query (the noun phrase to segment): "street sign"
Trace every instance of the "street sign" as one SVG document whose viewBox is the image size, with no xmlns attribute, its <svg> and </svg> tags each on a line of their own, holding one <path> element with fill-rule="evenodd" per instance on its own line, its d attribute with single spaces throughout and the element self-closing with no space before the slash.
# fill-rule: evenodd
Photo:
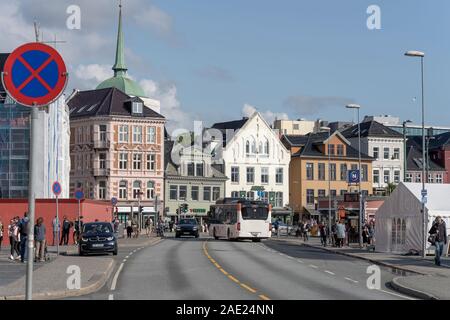
<svg viewBox="0 0 450 320">
<path fill-rule="evenodd" d="M 426 204 L 427 204 L 427 196 L 422 196 L 422 198 L 421 203 Z"/>
<path fill-rule="evenodd" d="M 422 197 L 426 197 L 427 195 L 427 190 L 425 189 L 426 190 L 422 190 L 421 193 Z"/>
<path fill-rule="evenodd" d="M 53 48 L 45 44 L 36 42 L 23 45 L 14 50 L 8 57 L 5 63 L 2 75 L 2 80 L 4 87 L 11 98 L 20 104 L 31 107 L 45 106 L 57 100 L 64 90 L 66 86 L 68 78 L 67 68 L 60 54 Z"/>
<path fill-rule="evenodd" d="M 349 170 L 348 173 L 348 183 L 359 183 L 360 181 L 360 171 L 358 170 Z"/>
<path fill-rule="evenodd" d="M 117 205 L 118 201 L 118 199 L 114 197 L 111 199 L 111 202 L 114 207 L 115 206 Z"/>
<path fill-rule="evenodd" d="M 62 190 L 61 184 L 57 181 L 52 185 L 52 190 L 55 196 L 59 196 L 61 194 Z"/>
<path fill-rule="evenodd" d="M 75 193 L 75 198 L 78 200 L 82 200 L 84 197 L 84 192 L 81 190 L 77 190 Z"/>
</svg>

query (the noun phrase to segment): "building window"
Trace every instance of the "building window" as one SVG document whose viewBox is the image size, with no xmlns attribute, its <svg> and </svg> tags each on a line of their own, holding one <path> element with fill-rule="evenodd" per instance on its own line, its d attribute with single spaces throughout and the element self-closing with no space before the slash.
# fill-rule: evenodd
<svg viewBox="0 0 450 320">
<path fill-rule="evenodd" d="M 147 184 L 147 199 L 151 199 L 150 200 L 154 199 L 155 193 L 155 185 L 153 181 L 149 181 Z"/>
<path fill-rule="evenodd" d="M 119 169 L 123 170 L 127 169 L 128 155 L 127 153 L 120 153 L 119 156 Z"/>
<path fill-rule="evenodd" d="M 390 171 L 388 170 L 384 170 L 384 182 L 385 184 L 389 184 L 390 182 Z"/>
<path fill-rule="evenodd" d="M 394 150 L 393 159 L 398 160 L 400 159 L 400 148 L 394 148 Z"/>
<path fill-rule="evenodd" d="M 141 114 L 143 113 L 143 104 L 140 102 L 132 102 L 132 113 Z"/>
<path fill-rule="evenodd" d="M 337 145 L 337 155 L 342 156 L 344 155 L 344 146 L 342 145 Z"/>
<path fill-rule="evenodd" d="M 340 167 L 340 177 L 341 181 L 347 181 L 347 164 L 341 164 Z"/>
<path fill-rule="evenodd" d="M 203 162 L 201 163 L 197 163 L 196 166 L 196 176 L 201 177 L 205 176 L 204 175 L 204 164 Z"/>
<path fill-rule="evenodd" d="M 254 183 L 254 178 L 255 168 L 253 167 L 247 167 L 247 183 Z"/>
<path fill-rule="evenodd" d="M 324 189 L 320 189 L 319 191 L 318 189 L 318 197 L 321 198 L 325 197 L 326 195 L 326 191 Z"/>
<path fill-rule="evenodd" d="M 238 191 L 234 191 L 232 192 L 231 193 L 231 197 L 234 198 L 239 198 L 240 196 Z"/>
<path fill-rule="evenodd" d="M 306 201 L 308 205 L 310 205 L 314 204 L 314 190 L 312 189 L 307 189 Z"/>
<path fill-rule="evenodd" d="M 192 186 L 191 189 L 191 199 L 194 201 L 198 201 L 199 199 L 199 187 L 197 186 Z"/>
<path fill-rule="evenodd" d="M 264 153 L 265 155 L 269 155 L 270 149 L 269 145 L 269 141 L 266 139 L 264 146 Z"/>
<path fill-rule="evenodd" d="M 246 154 L 247 156 L 250 155 L 250 143 L 247 139 L 246 143 L 246 147 L 245 145 L 246 150 Z"/>
<path fill-rule="evenodd" d="M 415 182 L 417 183 L 421 183 L 422 181 L 421 177 L 422 177 L 421 173 L 417 173 L 415 176 Z"/>
<path fill-rule="evenodd" d="M 122 199 L 127 199 L 127 181 L 120 181 L 119 188 L 119 198 Z"/>
<path fill-rule="evenodd" d="M 340 195 L 342 196 L 346 195 L 344 194 L 347 193 L 347 190 L 342 189 L 341 191 L 340 189 Z"/>
<path fill-rule="evenodd" d="M 170 196 L 169 194 L 170 200 L 177 200 L 178 198 L 177 199 L 178 193 L 178 186 L 176 185 L 170 185 Z"/>
<path fill-rule="evenodd" d="M 428 183 L 434 183 L 434 177 L 432 173 L 431 172 L 428 176 Z"/>
<path fill-rule="evenodd" d="M 264 184 L 268 184 L 269 182 L 269 168 L 265 167 L 261 168 L 261 183 Z"/>
<path fill-rule="evenodd" d="M 299 130 L 299 124 L 293 124 L 293 129 L 295 130 Z"/>
<path fill-rule="evenodd" d="M 148 154 L 147 157 L 147 170 L 151 171 L 155 171 L 156 167 L 156 155 L 154 154 Z"/>
<path fill-rule="evenodd" d="M 278 184 L 282 184 L 284 179 L 283 174 L 284 176 L 283 170 L 284 172 L 283 168 L 277 168 L 276 171 L 276 183 Z"/>
<path fill-rule="evenodd" d="M 330 193 L 331 197 L 334 197 L 335 198 L 337 194 L 336 190 L 332 189 L 331 191 L 330 189 Z"/>
<path fill-rule="evenodd" d="M 373 170 L 373 181 L 374 183 L 379 184 L 380 180 L 379 170 Z"/>
<path fill-rule="evenodd" d="M 211 200 L 211 187 L 204 187 L 203 190 L 203 200 L 206 201 L 210 202 Z"/>
<path fill-rule="evenodd" d="M 387 160 L 389 159 L 390 153 L 390 149 L 387 147 L 385 147 L 384 150 L 384 159 Z"/>
<path fill-rule="evenodd" d="M 255 192 L 251 191 L 249 192 L 247 192 L 247 197 L 245 197 L 249 200 L 255 200 Z"/>
<path fill-rule="evenodd" d="M 105 125 L 100 125 L 99 128 L 99 140 L 103 142 L 107 141 L 107 126 Z"/>
<path fill-rule="evenodd" d="M 330 180 L 332 181 L 336 181 L 336 164 L 330 164 L 329 171 L 330 169 Z"/>
<path fill-rule="evenodd" d="M 194 176 L 195 174 L 194 170 L 195 164 L 193 163 L 188 163 L 187 166 L 187 175 L 190 176 Z"/>
<path fill-rule="evenodd" d="M 106 169 L 106 153 L 100 153 L 99 156 L 99 168 L 102 169 Z"/>
<path fill-rule="evenodd" d="M 151 144 L 155 144 L 156 142 L 156 133 L 155 127 L 148 127 L 147 130 L 147 143 Z"/>
<path fill-rule="evenodd" d="M 379 158 L 379 147 L 373 147 L 373 157 L 378 160 Z"/>
<path fill-rule="evenodd" d="M 325 164 L 323 163 L 318 163 L 318 180 L 324 181 L 325 179 Z"/>
<path fill-rule="evenodd" d="M 187 200 L 187 186 L 179 186 L 179 195 L 178 199 L 181 200 L 185 200 L 183 201 Z"/>
<path fill-rule="evenodd" d="M 139 199 L 141 194 L 141 181 L 134 181 L 133 184 L 133 199 Z"/>
<path fill-rule="evenodd" d="M 443 174 L 441 173 L 437 173 L 436 176 L 436 183 L 441 184 L 443 183 Z"/>
<path fill-rule="evenodd" d="M 400 174 L 401 174 L 399 170 L 395 170 L 394 173 L 394 183 L 400 183 Z"/>
<path fill-rule="evenodd" d="M 330 155 L 335 155 L 335 145 L 333 144 L 329 144 L 328 147 L 328 151 Z"/>
<path fill-rule="evenodd" d="M 406 173 L 405 180 L 405 182 L 412 182 L 413 180 L 413 174 L 409 173 Z"/>
<path fill-rule="evenodd" d="M 136 170 L 141 170 L 142 156 L 142 154 L 133 154 L 133 169 Z"/>
<path fill-rule="evenodd" d="M 239 183 L 240 178 L 239 175 L 239 167 L 231 167 L 231 182 L 234 183 Z"/>
<path fill-rule="evenodd" d="M 275 197 L 275 207 L 280 208 L 284 207 L 283 206 L 283 193 L 281 192 L 276 192 Z"/>
<path fill-rule="evenodd" d="M 361 170 L 362 168 L 361 177 L 361 181 L 363 182 L 367 182 L 368 180 L 368 165 L 364 164 L 362 164 Z"/>
<path fill-rule="evenodd" d="M 104 181 L 100 181 L 99 184 L 99 199 L 106 199 L 106 182 Z"/>
<path fill-rule="evenodd" d="M 129 141 L 129 137 L 128 126 L 119 126 L 119 143 L 128 143 Z"/>
<path fill-rule="evenodd" d="M 307 180 L 314 180 L 314 164 L 312 163 L 306 163 L 306 174 Z"/>
<path fill-rule="evenodd" d="M 142 143 L 142 126 L 133 126 L 133 143 Z"/>
<path fill-rule="evenodd" d="M 213 187 L 213 201 L 217 201 L 220 197 L 220 188 L 218 187 Z"/>
</svg>

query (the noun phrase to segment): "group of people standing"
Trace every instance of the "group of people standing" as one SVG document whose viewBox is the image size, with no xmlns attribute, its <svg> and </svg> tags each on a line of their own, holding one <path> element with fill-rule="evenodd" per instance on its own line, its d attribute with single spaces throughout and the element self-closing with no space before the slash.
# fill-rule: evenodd
<svg viewBox="0 0 450 320">
<path fill-rule="evenodd" d="M 80 230 L 82 230 L 83 222 L 83 217 L 81 216 L 79 222 L 77 218 L 75 221 L 70 221 L 65 215 L 61 223 L 60 223 L 57 216 L 55 216 L 52 222 L 53 232 L 53 246 L 55 246 L 55 243 L 59 241 L 59 245 L 69 245 L 69 241 L 72 227 L 73 229 L 72 236 L 74 245 L 78 244 L 78 239 L 80 234 Z"/>
</svg>

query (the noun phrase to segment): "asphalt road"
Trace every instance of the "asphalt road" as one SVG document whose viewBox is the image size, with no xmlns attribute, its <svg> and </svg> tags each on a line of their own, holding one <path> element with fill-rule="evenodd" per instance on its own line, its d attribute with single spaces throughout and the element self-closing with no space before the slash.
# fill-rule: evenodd
<svg viewBox="0 0 450 320">
<path fill-rule="evenodd" d="M 385 284 L 398 275 L 386 268 L 381 267 L 381 289 L 369 290 L 366 283 L 369 276 L 367 270 L 370 265 L 364 261 L 343 256 L 308 247 L 268 240 L 261 243 L 217 241 L 204 237 L 198 239 L 190 238 L 176 239 L 170 236 L 156 244 L 143 248 L 124 248 L 119 250 L 116 268 L 107 284 L 97 293 L 81 297 L 81 299 L 110 300 L 125 300 L 129 299 L 146 300 L 205 300 L 214 299 L 221 300 L 284 299 L 305 300 L 309 299 L 334 300 L 344 299 L 349 300 L 403 300 L 409 298 L 390 289 Z"/>
</svg>

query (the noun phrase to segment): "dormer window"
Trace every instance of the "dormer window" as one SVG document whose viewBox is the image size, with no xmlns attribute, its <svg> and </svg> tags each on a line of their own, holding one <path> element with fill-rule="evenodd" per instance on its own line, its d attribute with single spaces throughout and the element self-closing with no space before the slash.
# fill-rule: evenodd
<svg viewBox="0 0 450 320">
<path fill-rule="evenodd" d="M 143 112 L 143 104 L 140 102 L 132 102 L 132 113 L 137 114 L 142 114 Z"/>
</svg>

